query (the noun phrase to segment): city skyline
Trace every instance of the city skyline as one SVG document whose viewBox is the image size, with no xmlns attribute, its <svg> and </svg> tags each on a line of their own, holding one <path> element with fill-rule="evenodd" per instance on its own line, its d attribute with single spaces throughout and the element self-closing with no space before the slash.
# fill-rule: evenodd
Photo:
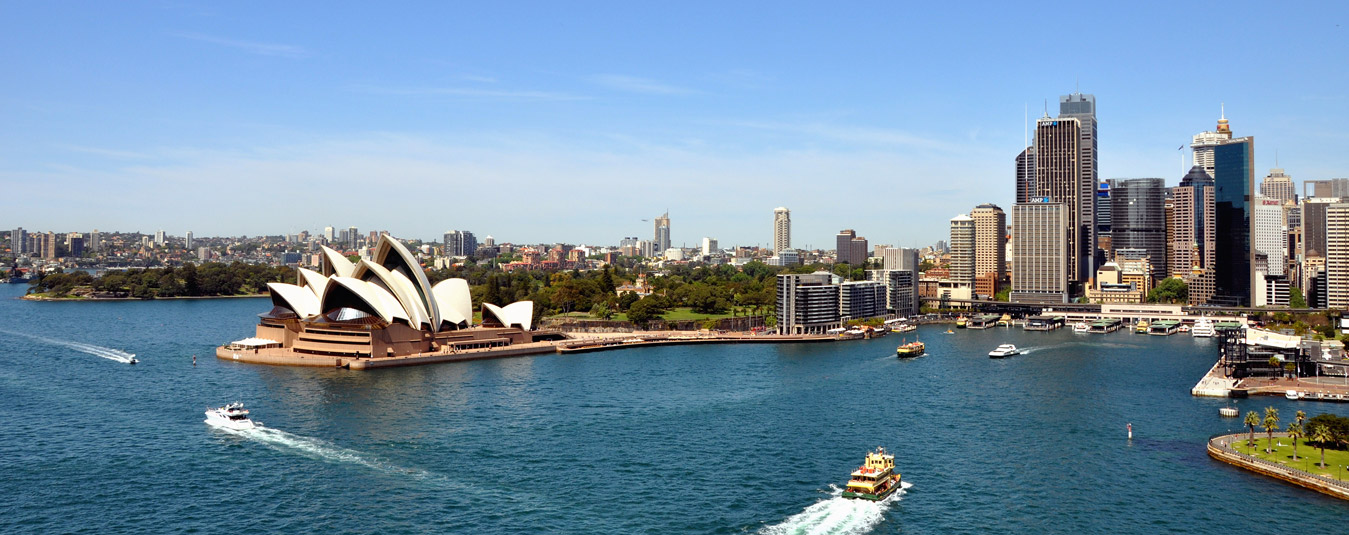
<svg viewBox="0 0 1349 535">
<path fill-rule="evenodd" d="M 762 9 L 639 6 L 598 17 L 540 3 L 537 17 L 519 18 L 509 6 L 434 7 L 423 17 L 334 13 L 323 31 L 302 29 L 310 9 L 294 6 L 238 7 L 227 12 L 206 3 L 194 9 L 133 6 L 13 6 L 3 23 L 8 47 L 29 52 L 5 60 L 12 76 L 0 85 L 0 106 L 11 120 L 0 140 L 0 184 L 13 192 L 37 184 L 78 195 L 10 196 L 0 202 L 7 227 L 164 229 L 172 235 L 259 235 L 350 225 L 429 239 L 449 228 L 469 228 L 523 242 L 613 243 L 623 236 L 646 235 L 650 219 L 668 208 L 675 223 L 671 243 L 694 246 L 702 236 L 718 236 L 722 244 L 769 245 L 761 215 L 776 206 L 792 207 L 794 246 L 826 249 L 838 228 L 853 228 L 876 243 L 913 247 L 942 239 L 948 219 L 979 203 L 1014 205 L 1014 158 L 1024 147 L 1025 127 L 1061 96 L 1079 91 L 1099 98 L 1100 178 L 1162 177 L 1173 186 L 1186 171 L 1176 151 L 1223 112 L 1245 134 L 1260 137 L 1255 172 L 1281 167 L 1301 182 L 1346 176 L 1349 157 L 1341 152 L 1346 73 L 1338 69 L 1302 69 L 1300 64 L 1336 65 L 1345 34 L 1312 6 L 1264 6 L 1220 12 L 1195 5 L 1169 8 L 1167 18 L 1091 6 L 1085 16 L 1110 17 L 1099 42 L 1129 42 L 1141 32 L 1156 38 L 1123 51 L 1090 46 L 1044 54 L 1056 41 L 1025 29 L 1085 15 L 1007 6 L 990 10 L 962 23 L 971 40 L 942 48 L 938 21 L 961 16 L 959 9 L 925 7 L 914 15 L 886 6 L 804 15 L 789 8 L 770 24 L 754 24 Z M 1194 21 L 1240 35 L 1241 54 L 1209 55 L 1205 65 L 1234 81 L 1214 90 L 1179 93 L 1180 81 L 1194 78 L 1194 57 L 1174 52 L 1192 47 Z M 407 198 L 491 195 L 495 184 L 506 194 L 493 203 L 454 202 L 452 211 L 408 210 L 342 221 L 369 203 L 395 205 Z M 408 26 L 358 43 L 341 38 L 366 26 Z M 305 197 L 264 195 L 279 183 L 304 188 Z M 605 206 L 595 217 L 566 217 L 569 207 Z M 502 205 L 512 207 L 512 218 L 488 229 Z M 1295 33 L 1255 31 L 1296 24 L 1305 29 Z M 1281 84 L 1236 84 L 1254 78 L 1281 79 Z M 703 30 L 696 41 L 682 30 L 691 24 Z M 903 20 L 902 32 L 880 30 Z M 856 195 L 876 188 L 892 195 Z"/>
</svg>

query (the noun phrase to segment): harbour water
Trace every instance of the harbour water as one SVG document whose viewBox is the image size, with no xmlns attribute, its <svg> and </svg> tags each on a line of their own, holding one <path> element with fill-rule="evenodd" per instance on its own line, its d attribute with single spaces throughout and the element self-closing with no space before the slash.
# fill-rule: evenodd
<svg viewBox="0 0 1349 535">
<path fill-rule="evenodd" d="M 1349 515 L 1348 503 L 1251 474 L 1207 458 L 1203 445 L 1210 435 L 1239 431 L 1240 422 L 1217 415 L 1225 400 L 1190 397 L 1189 389 L 1217 358 L 1214 341 L 1130 334 L 1029 333 L 1004 328 L 943 334 L 944 326 L 919 330 L 929 355 L 909 361 L 894 358 L 901 336 L 834 344 L 681 346 L 520 358 L 362 372 L 245 365 L 213 358 L 216 344 L 251 335 L 255 315 L 269 307 L 260 299 L 86 303 L 31 303 L 14 300 L 23 287 L 0 284 L 0 533 L 1008 533 L 1197 533 L 1268 530 L 1273 518 L 1289 519 L 1305 532 L 1334 533 Z M 838 491 L 869 448 L 891 449 L 909 489 L 881 504 L 840 499 Z M 232 434 L 203 424 L 204 409 L 237 400 L 245 402 L 265 428 Z M 1260 397 L 1238 402 L 1242 412 L 1275 406 L 1286 421 L 1297 410 L 1349 414 L 1341 405 Z M 1002 342 L 1028 349 L 1025 355 L 995 361 L 986 352 Z M 141 361 L 133 367 L 117 359 L 131 352 Z"/>
</svg>

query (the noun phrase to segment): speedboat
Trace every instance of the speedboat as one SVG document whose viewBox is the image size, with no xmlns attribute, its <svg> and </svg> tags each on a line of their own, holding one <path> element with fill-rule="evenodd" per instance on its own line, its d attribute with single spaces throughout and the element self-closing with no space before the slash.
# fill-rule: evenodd
<svg viewBox="0 0 1349 535">
<path fill-rule="evenodd" d="M 128 364 L 133 365 L 138 363 L 139 362 L 136 358 L 134 354 L 130 356 L 128 361 L 127 362 Z"/>
<path fill-rule="evenodd" d="M 992 358 L 1002 358 L 1020 354 L 1020 352 L 1015 345 L 1009 344 L 1002 344 L 988 354 Z"/>
<path fill-rule="evenodd" d="M 253 429 L 257 426 L 249 417 L 249 412 L 241 402 L 234 402 L 218 408 L 205 410 L 206 418 L 205 423 L 218 427 L 235 430 Z"/>
<path fill-rule="evenodd" d="M 842 494 L 843 498 L 863 499 L 874 501 L 881 501 L 888 497 L 901 487 L 901 474 L 894 470 L 894 456 L 885 452 L 884 448 L 878 448 L 876 452 L 868 452 L 864 464 L 853 472 L 845 490 Z"/>
<path fill-rule="evenodd" d="M 1285 395 L 1287 399 L 1294 400 L 1299 400 L 1302 396 L 1298 391 L 1294 390 L 1287 390 Z"/>
</svg>

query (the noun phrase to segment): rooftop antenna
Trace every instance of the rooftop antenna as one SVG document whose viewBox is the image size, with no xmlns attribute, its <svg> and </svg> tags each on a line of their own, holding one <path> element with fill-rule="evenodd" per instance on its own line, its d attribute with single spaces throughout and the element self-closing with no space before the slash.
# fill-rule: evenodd
<svg viewBox="0 0 1349 535">
<path fill-rule="evenodd" d="M 1278 168 L 1279 164 L 1278 163 L 1278 150 L 1276 147 L 1276 156 L 1275 161 L 1276 159 L 1276 163 L 1275 167 Z"/>
<path fill-rule="evenodd" d="M 1022 145 L 1023 151 L 1028 145 L 1028 104 L 1023 102 L 1023 147 Z"/>
<path fill-rule="evenodd" d="M 1225 103 L 1220 103 L 1220 107 L 1221 119 L 1225 119 Z"/>
<path fill-rule="evenodd" d="M 1050 117 L 1048 116 L 1047 107 L 1047 99 L 1045 99 L 1044 104 L 1044 117 L 1046 118 Z"/>
</svg>

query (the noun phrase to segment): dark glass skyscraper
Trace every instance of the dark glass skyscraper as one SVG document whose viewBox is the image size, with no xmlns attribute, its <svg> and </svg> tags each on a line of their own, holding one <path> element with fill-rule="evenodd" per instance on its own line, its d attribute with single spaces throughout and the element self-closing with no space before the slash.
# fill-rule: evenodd
<svg viewBox="0 0 1349 535">
<path fill-rule="evenodd" d="M 1029 203 L 1033 197 L 1036 197 L 1036 157 L 1034 146 L 1025 148 L 1016 158 L 1016 203 Z"/>
<path fill-rule="evenodd" d="M 1255 184 L 1254 175 L 1254 137 L 1242 137 L 1214 146 L 1214 193 L 1216 234 L 1215 239 L 1215 293 L 1211 303 L 1250 307 L 1253 284 L 1254 250 L 1252 246 L 1253 222 L 1252 214 Z"/>
<path fill-rule="evenodd" d="M 1166 231 L 1164 205 L 1166 188 L 1162 178 L 1140 178 L 1134 179 L 1112 180 L 1113 186 L 1109 199 L 1111 216 L 1110 227 L 1112 246 L 1114 250 L 1125 248 L 1141 249 L 1146 250 L 1155 281 L 1167 276 Z"/>
</svg>

